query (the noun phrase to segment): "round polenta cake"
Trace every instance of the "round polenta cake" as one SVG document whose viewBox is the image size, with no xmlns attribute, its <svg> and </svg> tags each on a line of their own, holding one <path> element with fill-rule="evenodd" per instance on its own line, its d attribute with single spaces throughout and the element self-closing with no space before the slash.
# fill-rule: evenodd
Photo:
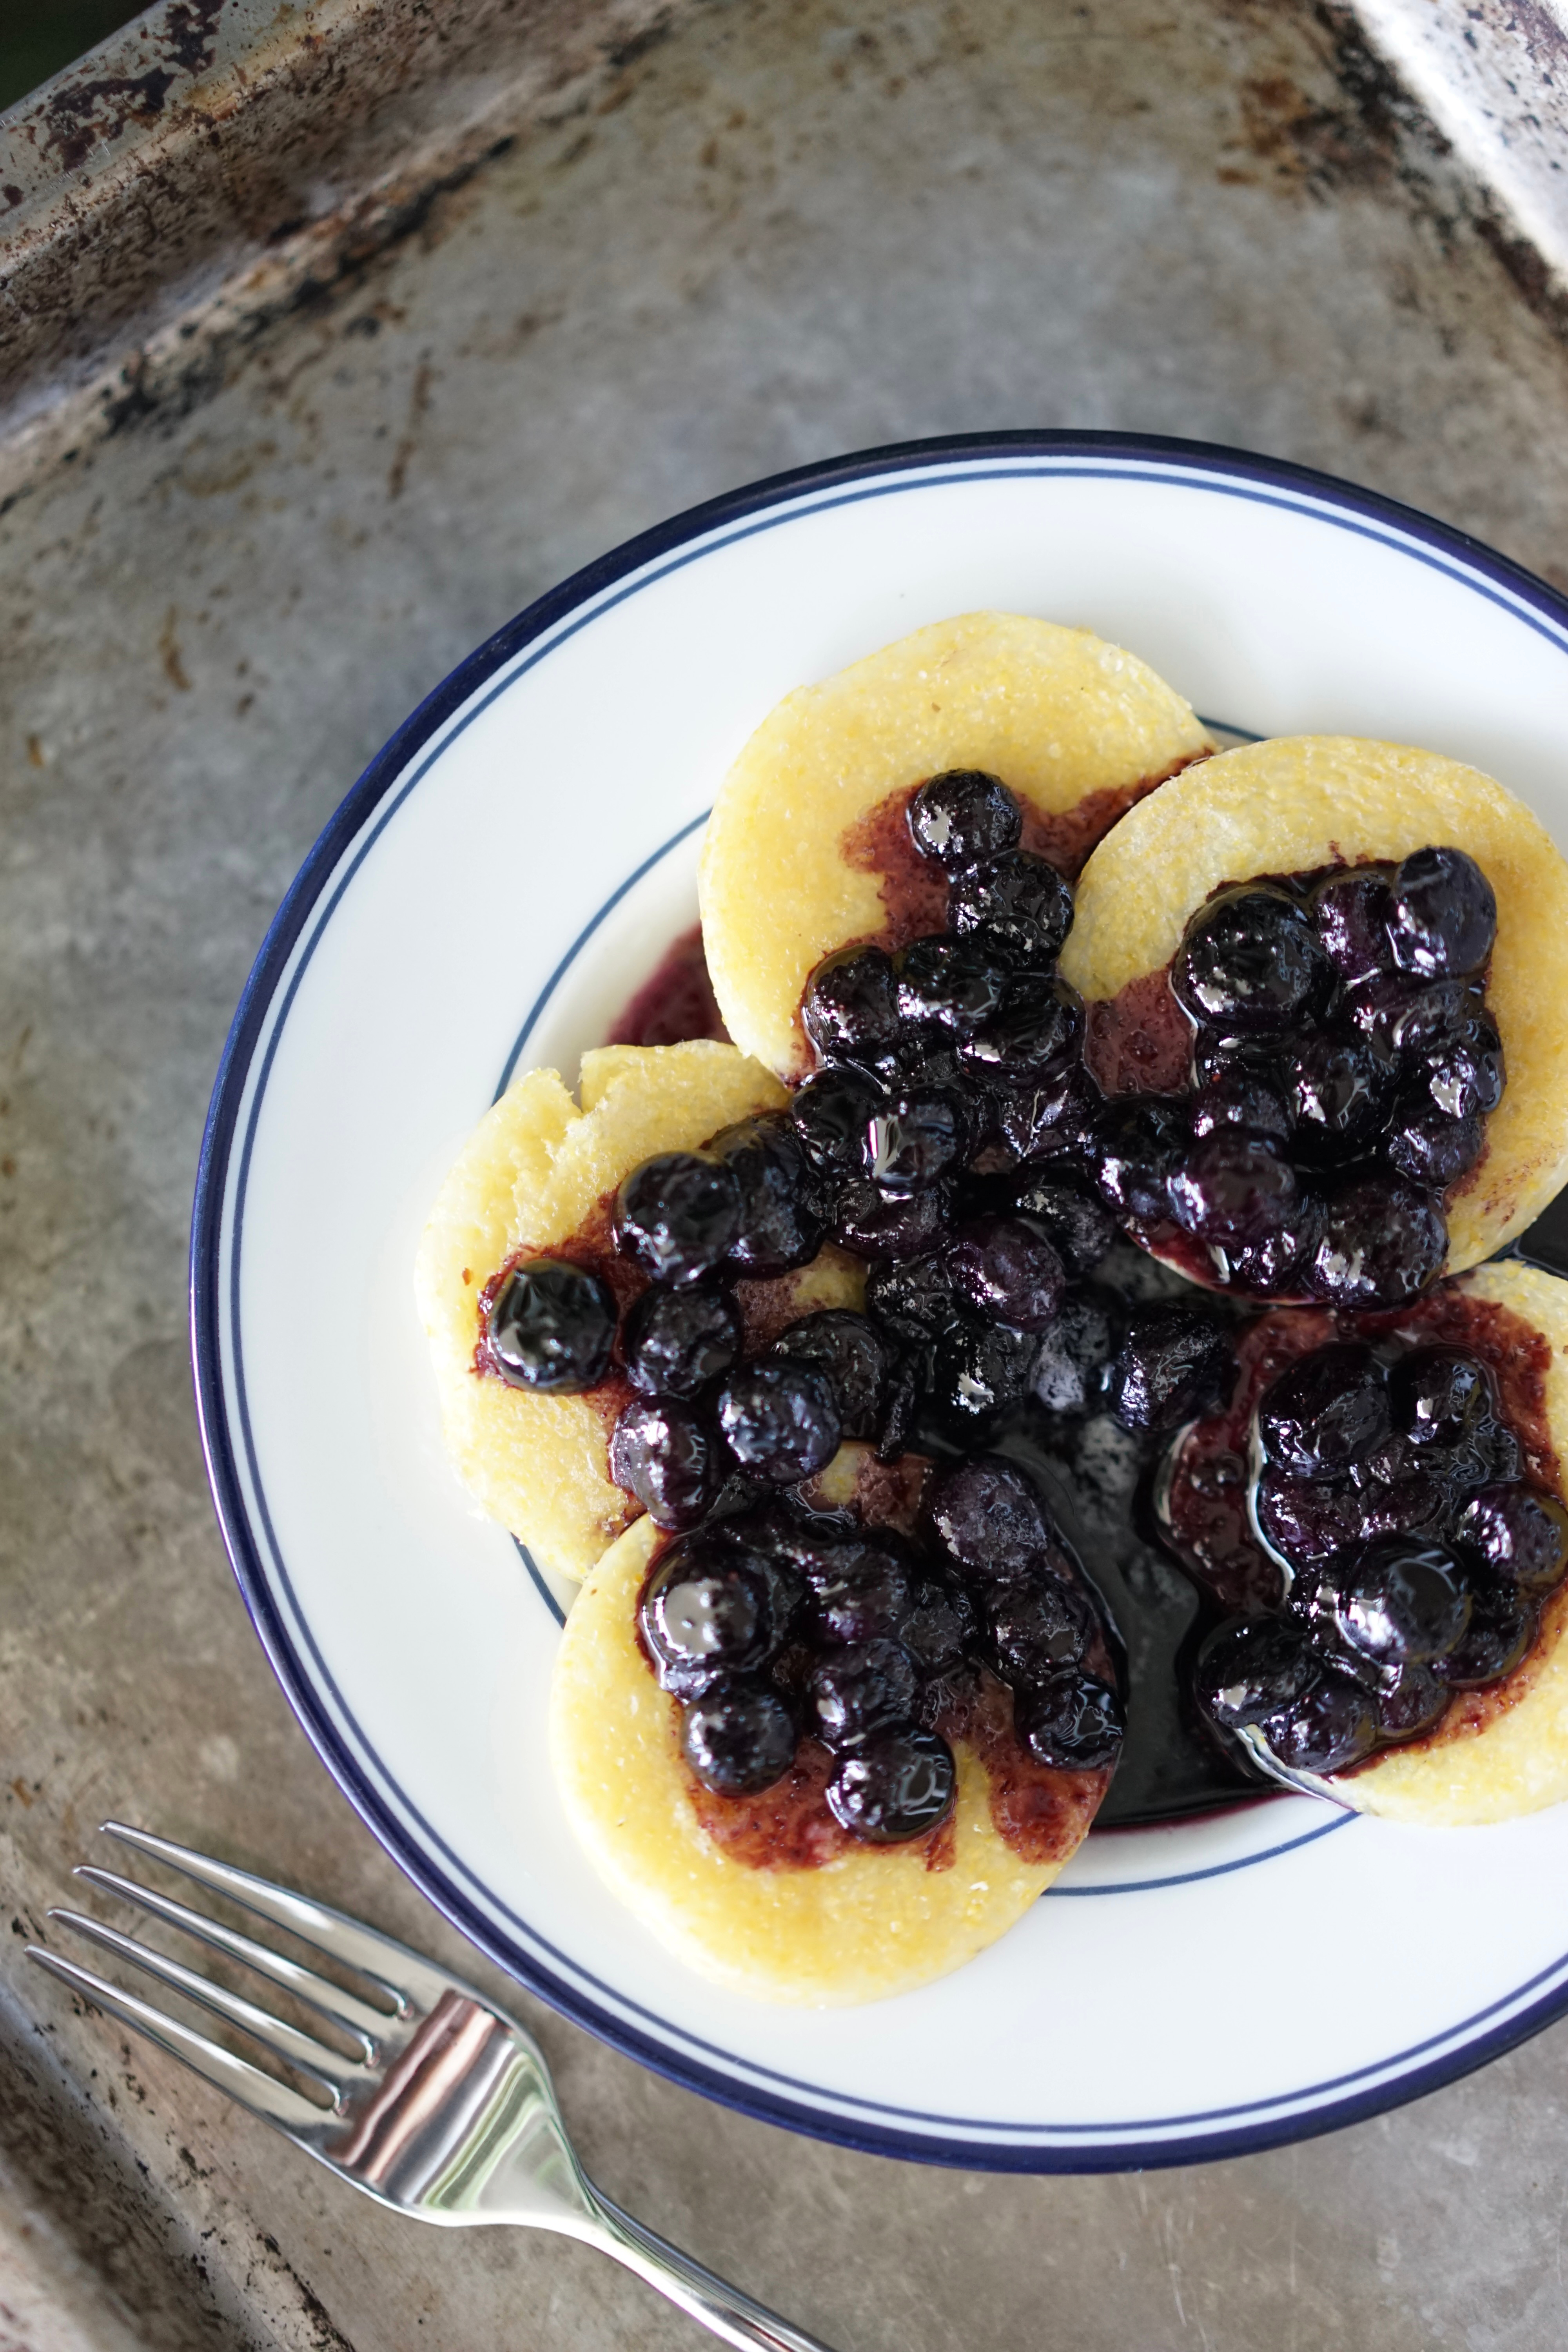
<svg viewBox="0 0 1568 2352">
<path fill-rule="evenodd" d="M 1339 1801 L 1361 1811 L 1418 1827 L 1482 1826 L 1568 1801 L 1568 1580 L 1545 1601 L 1536 1644 L 1520 1667 L 1498 1685 L 1466 1694 L 1427 1738 L 1381 1751 L 1364 1764 L 1324 1783 Z M 1568 1283 L 1517 1260 L 1476 1269 L 1455 1286 L 1464 1297 L 1503 1308 L 1547 1341 L 1552 1353 L 1545 1375 L 1545 1412 L 1557 1465 L 1556 1493 L 1567 1503 L 1563 1465 L 1568 1462 Z"/>
<path fill-rule="evenodd" d="M 903 824 L 904 805 L 921 781 L 951 768 L 980 769 L 999 776 L 1024 805 L 1026 845 L 1075 874 L 1088 850 L 1133 801 L 1214 748 L 1189 705 L 1139 659 L 1091 633 L 1020 615 L 981 612 L 931 625 L 781 702 L 752 737 L 722 784 L 707 829 L 701 867 L 702 929 L 714 990 L 730 1034 L 759 1061 L 785 1076 L 801 1076 L 811 1063 L 798 1013 L 808 974 L 826 954 L 851 941 L 875 939 L 891 946 L 941 926 L 943 884 L 920 868 Z"/>
<path fill-rule="evenodd" d="M 1220 753 L 1133 809 L 1091 855 L 1079 883 L 1075 920 L 1060 958 L 1060 971 L 1092 1009 L 1170 966 L 1190 918 L 1224 884 L 1397 859 L 1436 843 L 1461 848 L 1479 866 L 1497 897 L 1497 936 L 1487 977 L 1486 1003 L 1501 1037 L 1508 1083 L 1500 1106 L 1488 1117 L 1486 1156 L 1447 1195 L 1447 1273 L 1475 1266 L 1530 1224 L 1568 1180 L 1568 867 L 1535 815 L 1480 772 L 1432 752 L 1349 737 L 1304 737 L 1267 741 Z"/>
<path fill-rule="evenodd" d="M 704 1974 L 758 1998 L 817 2006 L 857 2004 L 915 1989 L 963 1965 L 1016 1923 L 1059 1873 L 1089 1827 L 1096 1802 L 1085 1796 L 1063 1851 L 1049 1862 L 1026 1863 L 1010 1849 L 993 1822 L 987 1767 L 962 1738 L 953 1745 L 959 1782 L 948 1859 L 934 1868 L 923 1845 L 851 1845 L 817 1868 L 768 1868 L 732 1857 L 702 1827 L 677 1744 L 675 1702 L 658 1688 L 637 1641 L 637 1604 L 660 1532 L 645 1518 L 628 1528 L 590 1574 L 568 1617 L 551 1686 L 550 1743 L 553 1775 L 572 1827 L 614 1894 L 680 1958 Z"/>
<path fill-rule="evenodd" d="M 476 1369 L 482 1291 L 518 1252 L 546 1252 L 586 1233 L 607 1241 L 607 1205 L 624 1175 L 653 1153 L 694 1149 L 731 1122 L 783 1106 L 786 1092 L 771 1074 L 729 1045 L 697 1040 L 663 1047 L 605 1046 L 583 1055 L 579 1105 L 552 1069 L 520 1076 L 480 1121 L 446 1179 L 425 1231 L 415 1272 L 417 1305 L 430 1343 L 447 1454 L 475 1499 L 552 1568 L 582 1577 L 631 1520 L 638 1507 L 609 1479 L 607 1445 L 625 1384 L 609 1383 L 591 1395 L 524 1391 Z M 860 1306 L 864 1272 L 841 1252 L 828 1248 L 810 1265 L 771 1283 L 737 1286 L 742 1294 L 776 1293 L 775 1318 L 781 1323 L 821 1307 Z"/>
</svg>

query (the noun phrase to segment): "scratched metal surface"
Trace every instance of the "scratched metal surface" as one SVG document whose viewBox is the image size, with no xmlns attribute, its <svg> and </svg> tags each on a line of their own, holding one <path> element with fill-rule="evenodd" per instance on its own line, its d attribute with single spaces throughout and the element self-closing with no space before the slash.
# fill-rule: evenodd
<svg viewBox="0 0 1568 2352">
<path fill-rule="evenodd" d="M 183 1339 L 184 1232 L 200 1121 L 229 1014 L 272 908 L 333 802 L 398 719 L 488 629 L 588 556 L 699 497 L 803 458 L 902 436 L 1044 420 L 1233 439 L 1342 471 L 1446 514 L 1568 586 L 1568 352 L 1485 231 L 1487 206 L 1374 70 L 1342 16 L 1297 0 L 968 0 L 961 6 L 742 0 L 688 9 L 664 39 L 617 67 L 602 46 L 566 116 L 526 133 L 304 299 L 282 301 L 203 374 L 166 370 L 72 460 L 35 468 L 0 523 L 0 1716 L 3 1914 L 0 2300 L 26 2259 L 60 2283 L 12 2321 L 23 2345 L 519 2346 L 539 2352 L 693 2345 L 687 2325 L 585 2252 L 540 2240 L 419 2232 L 350 2198 L 184 2075 L 79 2014 L 17 1957 L 103 1814 L 118 1810 L 299 1880 L 457 1959 L 455 1943 L 386 1863 L 313 1759 L 268 1675 L 222 1559 L 197 1453 Z M 791 2139 L 670 2089 L 546 2014 L 538 2021 L 587 2162 L 618 2199 L 847 2352 L 1292 2347 L 1294 2352 L 1531 2352 L 1563 2341 L 1562 2148 L 1568 2143 L 1568 2030 L 1417 2105 L 1332 2138 L 1226 2166 L 1131 2179 L 1027 2181 L 912 2169 Z M 1304 1999 L 1262 1920 L 1254 1965 Z M 1342 1957 L 1380 2002 L 1399 1999 L 1352 1938 Z M 1190 2032 L 1225 2032 L 1225 1986 Z"/>
</svg>

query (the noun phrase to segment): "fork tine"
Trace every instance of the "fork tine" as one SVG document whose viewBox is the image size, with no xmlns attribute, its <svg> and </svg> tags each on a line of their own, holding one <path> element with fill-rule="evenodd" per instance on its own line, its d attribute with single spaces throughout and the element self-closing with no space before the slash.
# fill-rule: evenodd
<svg viewBox="0 0 1568 2352">
<path fill-rule="evenodd" d="M 402 2012 L 412 1997 L 423 2006 L 432 2006 L 448 1990 L 470 1990 L 405 1947 L 338 1910 L 275 1884 L 132 1826 L 112 1821 L 100 1824 L 101 1831 L 280 1926 L 371 1978 Z"/>
<path fill-rule="evenodd" d="M 72 1874 L 109 1895 L 136 1906 L 253 1969 L 331 2019 L 362 2043 L 366 2061 L 372 2056 L 374 2037 L 392 2024 L 394 2016 L 243 1934 L 139 1883 L 91 1865 L 79 1865 Z"/>
<path fill-rule="evenodd" d="M 282 2058 L 320 2084 L 338 2105 L 345 2089 L 338 2074 L 363 2071 L 352 2060 L 346 2060 L 307 2033 L 164 1955 L 93 1917 L 55 1906 L 47 1915 L 216 2012 L 254 2037 L 273 2056 Z"/>
<path fill-rule="evenodd" d="M 322 2124 L 330 2112 L 204 2036 L 86 1969 L 41 1947 L 27 1946 L 26 1956 L 103 2011 L 134 2029 L 244 2105 L 292 2137 Z"/>
</svg>

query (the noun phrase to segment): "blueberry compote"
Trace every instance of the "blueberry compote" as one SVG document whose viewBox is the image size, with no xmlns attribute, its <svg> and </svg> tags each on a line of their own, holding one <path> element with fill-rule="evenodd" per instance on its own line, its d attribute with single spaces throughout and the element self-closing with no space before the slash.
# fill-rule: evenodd
<svg viewBox="0 0 1568 2352">
<path fill-rule="evenodd" d="M 1122 1706 L 1100 1610 L 1034 1482 L 1012 1462 L 982 1454 L 932 1469 L 906 1458 L 898 1478 L 873 1472 L 850 1508 L 813 1509 L 810 1485 L 714 1514 L 657 1557 L 638 1601 L 638 1633 L 651 1670 L 679 1708 L 679 1738 L 702 1823 L 735 1856 L 765 1867 L 812 1867 L 854 1841 L 882 1846 L 925 1839 L 928 1867 L 949 1865 L 957 1779 L 952 1742 L 963 1738 L 986 1764 L 993 1821 L 1013 1850 L 1036 1862 L 1062 1857 L 1080 1838 L 1121 1748 Z"/>
<path fill-rule="evenodd" d="M 1249 1297 L 1317 1299 L 1349 1310 L 1398 1307 L 1416 1297 L 1437 1277 L 1447 1252 L 1446 1195 L 1476 1170 L 1505 1082 L 1501 1043 L 1484 995 L 1496 925 L 1495 896 L 1483 872 L 1459 849 L 1434 845 L 1394 864 L 1342 866 L 1224 887 L 1193 916 L 1173 962 L 1096 1010 L 1087 1059 L 1113 1097 L 1095 1140 L 1100 1189 L 1128 1223 L 1198 1277 Z"/>
<path fill-rule="evenodd" d="M 1568 1526 L 1543 1412 L 1546 1342 L 1506 1310 L 1442 1290 L 1404 1315 L 1347 1317 L 1310 1310 L 1265 1317 L 1237 1341 L 1238 1379 L 1227 1411 L 1201 1421 L 1176 1442 L 1161 1503 L 1171 1539 L 1224 1621 L 1212 1626 L 1193 1664 L 1197 1704 L 1223 1734 L 1253 1730 L 1281 1765 L 1321 1775 L 1349 1770 L 1385 1747 L 1476 1728 L 1517 1694 L 1545 1602 L 1568 1570 Z"/>
</svg>

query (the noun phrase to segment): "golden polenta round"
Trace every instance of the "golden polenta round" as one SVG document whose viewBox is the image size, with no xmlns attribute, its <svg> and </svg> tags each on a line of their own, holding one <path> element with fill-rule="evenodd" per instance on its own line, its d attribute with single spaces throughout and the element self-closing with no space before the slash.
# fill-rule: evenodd
<svg viewBox="0 0 1568 2352">
<path fill-rule="evenodd" d="M 550 1745 L 553 1777 L 572 1827 L 609 1887 L 670 1950 L 698 1971 L 756 1998 L 816 2006 L 857 2004 L 915 1989 L 960 1967 L 997 1938 L 1028 1909 L 1070 1856 L 1032 1864 L 1014 1854 L 992 1823 L 986 1768 L 962 1740 L 954 1747 L 959 1780 L 950 1864 L 931 1869 L 922 1845 L 851 1848 L 816 1868 L 757 1868 L 725 1853 L 700 1823 L 677 1743 L 677 1704 L 658 1688 L 637 1642 L 635 1612 L 659 1534 L 646 1518 L 629 1528 L 589 1575 L 568 1616 L 551 1685 Z"/>
<path fill-rule="evenodd" d="M 901 939 L 887 891 L 895 886 L 874 823 L 879 810 L 900 829 L 909 792 L 927 777 L 956 766 L 997 774 L 1025 804 L 1026 842 L 1076 871 L 1085 851 L 1133 800 L 1213 747 L 1192 709 L 1141 660 L 1089 632 L 1019 615 L 983 612 L 930 625 L 819 684 L 795 689 L 763 720 L 724 780 L 707 829 L 701 866 L 701 913 L 709 969 L 728 1032 L 747 1053 L 784 1076 L 801 1076 L 811 1063 L 797 1009 L 808 974 L 829 951 L 860 939 Z M 890 853 L 906 863 L 914 856 L 905 834 Z M 913 928 L 941 929 L 940 910 Z"/>
<path fill-rule="evenodd" d="M 607 1203 L 625 1174 L 654 1152 L 693 1149 L 732 1121 L 784 1106 L 786 1093 L 771 1074 L 728 1045 L 697 1040 L 659 1048 L 605 1047 L 583 1055 L 579 1106 L 552 1069 L 521 1076 L 481 1119 L 447 1177 L 424 1233 L 416 1269 L 416 1301 L 431 1349 L 448 1456 L 476 1500 L 553 1569 L 581 1577 L 631 1520 L 637 1507 L 608 1477 L 608 1443 L 614 1408 L 604 1394 L 531 1394 L 475 1370 L 480 1293 L 515 1252 L 547 1250 L 599 1226 L 607 1240 Z M 860 1306 L 864 1273 L 841 1254 L 828 1249 L 811 1265 L 775 1282 L 740 1285 L 743 1308 L 763 1309 L 775 1325 L 821 1307 Z"/>
<path fill-rule="evenodd" d="M 1568 1586 L 1566 1581 L 1551 1597 L 1542 1612 L 1541 1634 L 1531 1655 L 1503 1687 L 1510 1702 L 1494 1712 L 1484 1691 L 1477 1694 L 1481 1727 L 1468 1728 L 1461 1712 L 1418 1743 L 1382 1751 L 1354 1771 L 1334 1776 L 1329 1784 L 1339 1800 L 1356 1810 L 1415 1826 L 1448 1827 L 1480 1825 L 1515 1818 L 1568 1799 Z M 1568 1283 L 1515 1260 L 1477 1269 L 1454 1285 L 1462 1296 L 1507 1309 L 1550 1344 L 1551 1358 L 1545 1375 L 1547 1421 L 1558 1462 L 1568 1461 Z M 1561 1467 L 1556 1490 L 1567 1501 Z"/>
<path fill-rule="evenodd" d="M 1568 1180 L 1568 866 L 1533 814 L 1487 775 L 1436 753 L 1350 737 L 1306 737 L 1271 740 L 1220 753 L 1133 809 L 1091 855 L 1079 881 L 1075 921 L 1058 968 L 1090 1006 L 1166 968 L 1178 950 L 1188 919 L 1224 884 L 1342 864 L 1396 861 L 1426 845 L 1458 846 L 1477 861 L 1497 895 L 1498 926 L 1486 996 L 1502 1041 L 1508 1082 L 1500 1107 L 1489 1117 L 1484 1159 L 1447 1196 L 1448 1273 L 1473 1266 L 1524 1229 Z"/>
</svg>

